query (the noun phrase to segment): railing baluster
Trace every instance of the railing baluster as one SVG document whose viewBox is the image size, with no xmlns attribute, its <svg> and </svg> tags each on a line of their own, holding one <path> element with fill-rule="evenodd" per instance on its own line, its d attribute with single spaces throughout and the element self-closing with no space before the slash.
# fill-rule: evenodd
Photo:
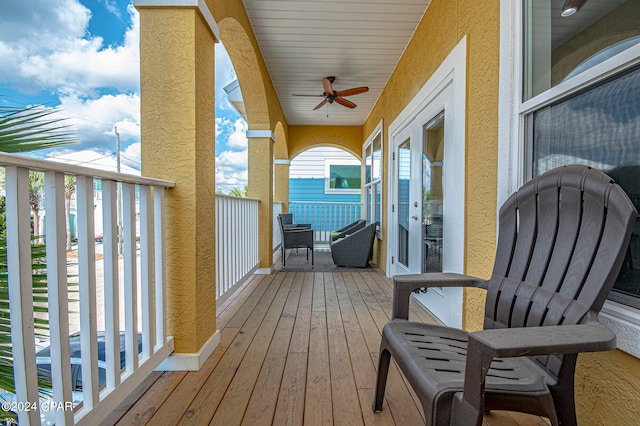
<svg viewBox="0 0 640 426">
<path fill-rule="evenodd" d="M 30 232 L 30 213 L 28 187 L 29 181 L 29 173 L 27 169 L 14 166 L 7 166 L 5 171 L 6 193 L 7 201 L 6 206 L 7 260 L 10 307 L 11 331 L 16 400 L 33 404 L 38 403 L 38 388 L 36 372 L 33 305 L 32 272 Z M 18 420 L 20 424 L 40 425 L 39 411 L 18 411 Z"/>
<path fill-rule="evenodd" d="M 102 180 L 103 233 L 103 257 L 104 273 L 103 277 L 105 308 L 105 343 L 106 383 L 108 388 L 114 388 L 120 384 L 120 326 L 119 322 L 120 312 L 119 294 L 118 245 L 117 202 L 117 182 L 110 180 Z"/>
<path fill-rule="evenodd" d="M 155 186 L 153 194 L 154 198 L 154 219 L 155 273 L 155 299 L 156 321 L 156 347 L 165 345 L 166 340 L 166 305 L 165 292 L 166 282 L 164 242 L 165 236 L 164 231 L 165 227 L 164 208 L 164 188 Z"/>
<path fill-rule="evenodd" d="M 97 326 L 96 309 L 97 305 L 96 298 L 95 249 L 93 183 L 93 178 L 86 176 L 77 176 L 76 180 L 78 239 L 78 252 L 79 286 L 81 337 L 83 407 L 90 410 L 99 402 L 98 381 Z"/>
<path fill-rule="evenodd" d="M 152 293 L 151 282 L 152 268 L 151 233 L 152 235 L 150 206 L 151 200 L 151 191 L 148 185 L 139 185 L 140 211 L 140 277 L 141 299 L 142 339 L 142 355 L 144 359 L 150 357 L 153 344 L 153 337 L 152 328 L 153 324 L 151 304 Z"/>
<path fill-rule="evenodd" d="M 66 249 L 65 196 L 65 174 L 54 172 L 46 172 L 45 177 L 45 207 L 46 213 L 45 220 L 47 232 L 46 243 L 46 253 L 49 319 L 52 392 L 54 402 L 61 403 L 72 401 L 71 386 L 71 370 L 70 365 L 67 361 L 70 357 L 68 304 L 69 296 L 67 278 Z M 57 410 L 55 414 L 55 424 L 73 424 L 73 410 Z"/>
<path fill-rule="evenodd" d="M 125 311 L 125 348 L 126 370 L 130 373 L 138 368 L 138 335 L 137 276 L 136 247 L 137 249 L 135 230 L 135 185 L 126 183 L 122 183 L 123 207 L 123 227 L 124 249 L 124 289 Z"/>
</svg>

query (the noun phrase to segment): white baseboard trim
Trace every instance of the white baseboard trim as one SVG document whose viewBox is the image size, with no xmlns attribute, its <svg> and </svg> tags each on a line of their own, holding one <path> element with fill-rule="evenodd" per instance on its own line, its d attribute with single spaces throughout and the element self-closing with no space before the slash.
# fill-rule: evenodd
<svg viewBox="0 0 640 426">
<path fill-rule="evenodd" d="M 162 362 L 156 369 L 158 371 L 198 371 L 204 363 L 213 352 L 220 342 L 220 332 L 218 329 L 202 347 L 197 353 L 173 353 Z"/>
<path fill-rule="evenodd" d="M 274 265 L 269 266 L 271 267 L 265 268 L 258 268 L 254 273 L 254 274 L 259 275 L 268 275 L 272 273 L 275 270 Z"/>
</svg>

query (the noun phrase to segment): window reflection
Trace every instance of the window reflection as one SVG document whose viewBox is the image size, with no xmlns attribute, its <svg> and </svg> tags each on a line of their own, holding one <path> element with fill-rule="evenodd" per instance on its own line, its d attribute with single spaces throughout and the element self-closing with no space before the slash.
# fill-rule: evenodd
<svg viewBox="0 0 640 426">
<path fill-rule="evenodd" d="M 589 0 L 573 16 L 561 17 L 563 1 L 551 0 L 524 0 L 524 57 L 523 102 L 555 86 L 559 83 L 592 67 L 614 55 L 640 42 L 640 24 L 640 3 L 636 0 Z"/>
<path fill-rule="evenodd" d="M 545 171 L 562 165 L 583 164 L 603 171 L 613 177 L 627 193 L 638 210 L 640 210 L 640 67 L 636 67 L 622 75 L 618 75 L 596 86 L 555 104 L 540 109 L 527 118 L 532 123 L 533 159 L 533 175 L 540 175 Z M 640 309 L 640 223 L 637 222 L 623 267 L 609 298 Z"/>
</svg>

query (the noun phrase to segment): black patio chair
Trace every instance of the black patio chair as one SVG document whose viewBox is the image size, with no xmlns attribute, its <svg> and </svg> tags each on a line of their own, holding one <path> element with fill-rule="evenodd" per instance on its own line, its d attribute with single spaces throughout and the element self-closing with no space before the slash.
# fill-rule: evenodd
<svg viewBox="0 0 640 426">
<path fill-rule="evenodd" d="M 330 247 L 333 261 L 337 266 L 352 267 L 367 267 L 372 255 L 373 245 L 377 223 L 372 223 L 351 234 L 347 235 L 343 238 L 332 241 Z"/>
<path fill-rule="evenodd" d="M 293 215 L 290 213 L 281 213 L 277 216 L 281 218 L 284 229 L 292 229 L 297 228 L 310 229 L 312 225 L 310 224 L 297 224 L 299 223 L 294 224 L 293 221 Z"/>
<path fill-rule="evenodd" d="M 312 229 L 305 227 L 295 227 L 285 228 L 282 216 L 278 215 L 278 221 L 282 237 L 281 246 L 283 268 L 286 266 L 286 250 L 291 249 L 306 248 L 307 263 L 309 259 L 309 250 L 311 250 L 311 256 L 312 266 L 314 266 L 314 232 Z"/>
<path fill-rule="evenodd" d="M 548 417 L 554 425 L 575 425 L 574 374 L 578 353 L 615 349 L 616 335 L 597 321 L 597 316 L 617 276 L 625 256 L 636 214 L 636 210 L 624 191 L 607 176 L 596 170 L 581 166 L 570 166 L 552 170 L 529 182 L 507 200 L 500 210 L 496 260 L 491 278 L 487 281 L 459 274 L 439 273 L 395 277 L 392 320 L 383 327 L 374 410 L 381 411 L 390 358 L 393 357 L 420 399 L 428 425 L 481 425 L 484 411 L 497 409 L 523 412 Z M 487 290 L 484 331 L 468 333 L 458 329 L 407 321 L 411 291 L 425 287 L 450 287 L 454 286 L 480 287 Z"/>
<path fill-rule="evenodd" d="M 337 230 L 330 233 L 331 241 L 334 241 L 338 239 L 343 238 L 348 235 L 353 233 L 363 228 L 366 224 L 365 220 L 360 219 L 349 224 Z"/>
</svg>

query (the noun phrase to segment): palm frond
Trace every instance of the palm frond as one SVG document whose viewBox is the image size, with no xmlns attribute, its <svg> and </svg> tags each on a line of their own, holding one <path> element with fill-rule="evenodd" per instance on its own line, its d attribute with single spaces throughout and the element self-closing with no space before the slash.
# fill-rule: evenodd
<svg viewBox="0 0 640 426">
<path fill-rule="evenodd" d="M 25 152 L 75 143 L 75 138 L 70 125 L 63 125 L 64 119 L 51 116 L 60 111 L 56 109 L 46 109 L 40 105 L 24 108 L 0 108 L 0 151 L 12 153 Z"/>
</svg>

